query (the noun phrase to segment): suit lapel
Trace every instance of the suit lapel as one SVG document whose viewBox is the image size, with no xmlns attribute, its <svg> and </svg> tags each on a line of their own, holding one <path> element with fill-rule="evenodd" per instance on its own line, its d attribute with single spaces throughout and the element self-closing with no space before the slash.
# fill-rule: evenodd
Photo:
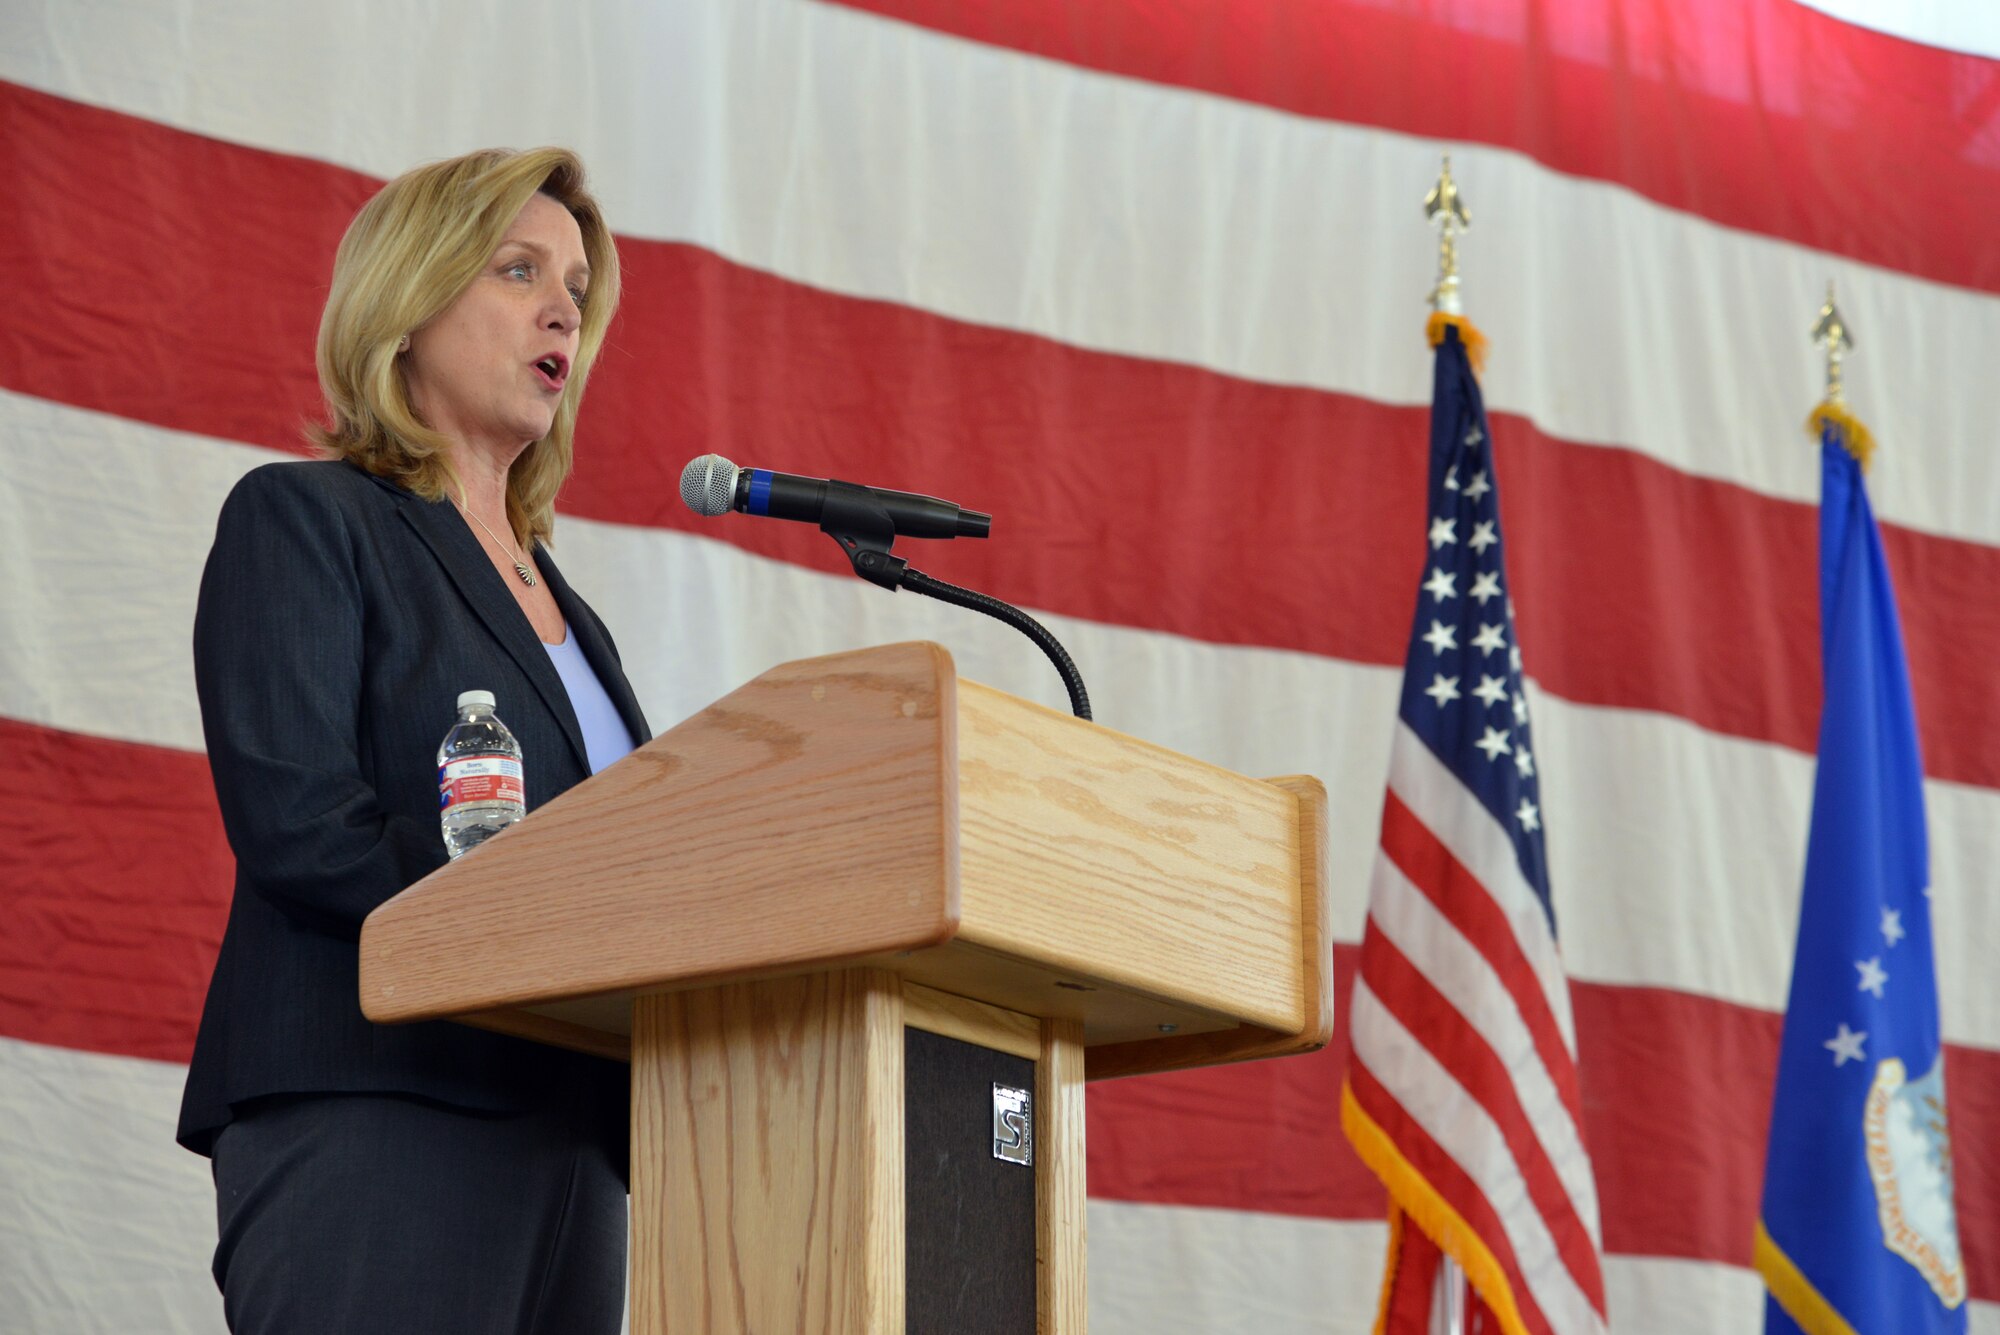
<svg viewBox="0 0 2000 1335">
<path fill-rule="evenodd" d="M 580 726 L 557 671 L 547 651 L 464 519 L 448 501 L 427 502 L 385 482 L 399 494 L 399 512 L 429 547 L 469 605 L 523 671 L 562 730 L 584 775 L 591 773 Z"/>
<path fill-rule="evenodd" d="M 546 547 L 538 548 L 537 561 L 573 635 L 628 730 L 635 747 L 649 741 L 651 735 L 635 695 L 610 644 L 598 628 L 597 619 L 572 590 L 551 558 Z"/>
</svg>

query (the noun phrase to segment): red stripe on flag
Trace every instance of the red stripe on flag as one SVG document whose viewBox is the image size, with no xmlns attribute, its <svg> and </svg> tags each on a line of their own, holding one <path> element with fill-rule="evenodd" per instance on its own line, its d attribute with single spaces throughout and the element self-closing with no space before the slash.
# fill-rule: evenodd
<svg viewBox="0 0 2000 1335">
<path fill-rule="evenodd" d="M 0 719 L 0 910 L 0 1035 L 54 1045 L 185 1063 L 226 915 L 233 870 L 204 755 L 81 736 Z"/>
<path fill-rule="evenodd" d="M 1758 1213 L 1782 1019 L 1778 1014 L 1666 989 L 1572 982 L 1587 1136 L 1604 1209 L 1603 1242 L 1606 1253 L 1665 1255 L 1719 1261 L 1748 1268 Z M 1979 1181 L 1959 1176 L 1961 1218 L 1967 1231 L 2000 1229 L 2000 1172 Z M 1987 1079 L 2000 1081 L 2000 1054 L 1983 1053 Z M 2000 1270 L 1994 1270 L 1988 1292 L 2000 1298 Z"/>
<path fill-rule="evenodd" d="M 1337 1124 L 1341 1085 L 1349 1054 L 1348 1007 L 1359 949 L 1351 944 L 1335 946 L 1336 1031 L 1326 1048 L 1308 1056 L 1091 1083 L 1087 1106 L 1088 1185 L 1091 1195 L 1145 1203 L 1256 1211 L 1302 1217 L 1365 1220 L 1384 1219 L 1387 1203 L 1381 1184 L 1359 1160 Z"/>
<path fill-rule="evenodd" d="M 1571 1276 L 1595 1308 L 1603 1312 L 1604 1288 L 1596 1247 L 1570 1197 L 1504 1063 L 1472 1019 L 1462 1015 L 1377 926 L 1363 939 L 1360 972 L 1370 991 L 1463 1090 L 1490 1116 L 1527 1188 L 1533 1212 L 1538 1214 Z M 1363 1062 L 1351 1062 L 1350 1072 L 1363 1068 Z M 1576 1135 L 1581 1136 L 1581 1124 L 1573 1124 Z"/>
<path fill-rule="evenodd" d="M 9 224 L 19 243 L 0 250 L 0 275 L 23 303 L 0 313 L 0 383 L 18 392 L 223 439 L 303 452 L 305 423 L 323 416 L 312 352 L 335 249 L 348 220 L 381 183 L 324 163 L 243 148 L 0 82 L 0 168 L 13 183 Z"/>
<path fill-rule="evenodd" d="M 1512 998 L 1533 1041 L 1537 1053 L 1574 1121 L 1581 1127 L 1582 1117 L 1574 1060 L 1539 979 L 1522 950 L 1513 925 L 1488 891 L 1408 808 L 1391 788 L 1386 795 L 1382 832 L 1382 851 L 1401 872 L 1484 957 Z"/>
<path fill-rule="evenodd" d="M 565 511 L 595 519 L 693 531 L 803 566 L 845 569 L 830 542 L 805 526 L 691 516 L 677 500 L 680 463 L 710 448 L 799 473 L 852 477 L 950 497 L 998 514 L 992 543 L 928 544 L 920 562 L 937 574 L 1048 611 L 1224 643 L 1266 645 L 1386 666 L 1404 661 L 1420 547 L 1427 410 L 1224 376 L 1180 365 L 1095 353 L 885 303 L 834 296 L 677 245 L 623 241 L 628 296 L 591 389 Z M 374 183 L 338 169 L 222 144 L 0 83 L 0 163 L 16 186 L 19 226 L 0 258 L 0 384 L 23 393 L 224 439 L 295 450 L 318 399 L 310 349 L 337 234 Z M 1685 474 L 1633 452 L 1555 441 L 1521 418 L 1495 417 L 1510 572 L 1529 669 L 1551 691 L 1573 701 L 1671 713 L 1720 732 L 1813 750 L 1819 713 L 1814 508 Z M 2000 788 L 2000 711 L 1990 709 L 1990 665 L 2000 654 L 2000 548 L 1883 528 L 1896 576 L 1929 774 Z M 171 263 L 156 262 L 162 234 L 178 239 Z"/>
<path fill-rule="evenodd" d="M 1390 1238 L 1386 1263 L 1385 1291 L 1381 1298 L 1377 1329 L 1385 1335 L 1401 1335 L 1405 1332 L 1431 1332 L 1433 1327 L 1437 1273 L 1445 1255 L 1422 1230 L 1392 1203 L 1389 1220 Z"/>
<path fill-rule="evenodd" d="M 1350 1064 L 1347 1083 L 1360 1107 L 1393 1142 L 1406 1161 L 1466 1223 L 1503 1271 L 1524 1323 L 1531 1332 L 1553 1332 L 1550 1323 L 1525 1282 L 1513 1244 L 1489 1200 L 1454 1157 L 1445 1151 L 1407 1112 L 1397 1099 L 1358 1061 Z"/>
<path fill-rule="evenodd" d="M 1378 0 L 1233 0 L 1227 5 L 1114 2 L 1081 7 L 1058 0 L 841 0 L 851 6 L 951 34 L 1117 75 L 1207 92 L 1327 120 L 1385 127 L 1404 134 L 1513 149 L 1566 173 L 1624 185 L 1653 200 L 1718 222 L 1953 284 L 2000 291 L 2000 250 L 1990 244 L 1989 201 L 2000 194 L 2000 162 L 1981 150 L 2000 90 L 2000 62 L 1923 46 L 1835 20 L 1790 0 L 1544 0 L 1532 5 L 1384 5 Z"/>
</svg>

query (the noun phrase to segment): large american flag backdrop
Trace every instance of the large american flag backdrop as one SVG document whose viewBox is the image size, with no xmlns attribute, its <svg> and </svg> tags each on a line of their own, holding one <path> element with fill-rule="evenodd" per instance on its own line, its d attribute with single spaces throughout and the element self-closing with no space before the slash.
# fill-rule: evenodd
<svg viewBox="0 0 2000 1335">
<path fill-rule="evenodd" d="M 855 582 L 826 538 L 794 525 L 689 516 L 674 481 L 693 454 L 939 494 L 996 514 L 992 541 L 925 547 L 924 568 L 1034 608 L 1073 649 L 1104 723 L 1249 774 L 1318 773 L 1329 787 L 1343 1022 L 1380 834 L 1405 651 L 1424 576 L 1430 355 L 1419 333 L 1436 250 L 1418 206 L 1447 148 L 1476 226 L 1463 245 L 1468 310 L 1493 343 L 1485 386 L 1547 861 L 1573 999 L 1580 1116 L 1601 1203 L 1603 1293 L 1615 1331 L 1756 1331 L 1763 1301 L 1749 1263 L 1805 845 L 1818 709 L 1814 451 L 1799 424 L 1821 388 L 1805 331 L 1831 277 L 1860 337 L 1847 392 L 1884 443 L 1871 482 L 1904 617 L 1925 763 L 1959 1200 L 1976 1330 L 2000 1327 L 2000 993 L 1990 966 L 2000 861 L 2000 244 L 2000 39 L 1937 17 L 1899 36 L 1790 0 L 987 0 L 716 0 L 615 4 L 8 0 L 0 20 L 0 1329 L 218 1332 L 206 1165 L 171 1145 L 172 1116 L 230 881 L 192 694 L 188 624 L 219 501 L 246 469 L 296 453 L 317 401 L 310 348 L 337 236 L 378 182 L 418 162 L 486 145 L 572 144 L 584 154 L 621 239 L 629 293 L 586 404 L 556 555 L 614 629 L 650 717 L 663 727 L 777 661 L 903 638 L 942 640 L 966 675 L 1060 707 L 1061 688 L 1033 648 L 983 619 Z M 1100 1332 L 1361 1331 L 1374 1319 L 1386 1197 L 1339 1129 L 1346 1033 L 1315 1057 L 1093 1086 L 1089 1100 L 1091 1312 Z"/>
</svg>

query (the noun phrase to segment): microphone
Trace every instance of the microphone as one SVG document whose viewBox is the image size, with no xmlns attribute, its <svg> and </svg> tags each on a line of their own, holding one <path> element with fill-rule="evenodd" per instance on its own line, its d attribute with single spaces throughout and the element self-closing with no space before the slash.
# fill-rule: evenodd
<svg viewBox="0 0 2000 1335">
<path fill-rule="evenodd" d="M 934 579 L 890 551 L 896 537 L 948 538 L 989 536 L 991 516 L 937 498 L 828 479 L 817 479 L 758 469 L 743 469 L 713 453 L 694 458 L 684 468 L 680 483 L 682 499 L 696 514 L 716 518 L 731 510 L 816 524 L 840 546 L 859 577 L 892 591 L 905 589 L 993 617 L 1022 631 L 1041 648 L 1062 676 L 1075 715 L 1090 720 L 1091 708 L 1081 675 L 1057 639 L 1034 618 L 998 599 Z"/>
<path fill-rule="evenodd" d="M 962 537 L 987 538 L 992 517 L 938 498 L 827 479 L 818 479 L 759 469 L 743 469 L 714 453 L 692 459 L 681 473 L 681 499 L 697 514 L 714 518 L 730 511 L 806 522 L 826 527 L 858 500 L 873 514 L 887 517 L 896 536 L 947 539 Z"/>
</svg>

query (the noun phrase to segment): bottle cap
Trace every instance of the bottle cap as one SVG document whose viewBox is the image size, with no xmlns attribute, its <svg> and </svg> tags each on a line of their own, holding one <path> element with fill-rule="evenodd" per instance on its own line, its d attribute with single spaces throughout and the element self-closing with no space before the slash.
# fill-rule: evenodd
<svg viewBox="0 0 2000 1335">
<path fill-rule="evenodd" d="M 456 702 L 458 710 L 463 711 L 469 705 L 480 705 L 490 709 L 494 707 L 496 703 L 495 697 L 490 691 L 480 690 L 462 692 L 458 697 Z"/>
</svg>

